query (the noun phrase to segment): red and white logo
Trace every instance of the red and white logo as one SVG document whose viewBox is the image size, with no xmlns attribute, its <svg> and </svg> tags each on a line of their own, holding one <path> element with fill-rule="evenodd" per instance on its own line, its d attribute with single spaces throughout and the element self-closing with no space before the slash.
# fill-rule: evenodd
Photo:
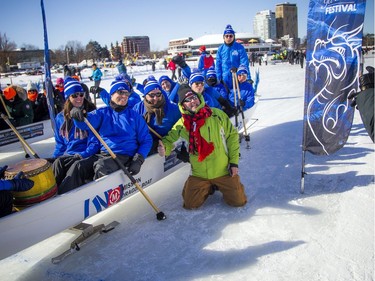
<svg viewBox="0 0 375 281">
<path fill-rule="evenodd" d="M 121 188 L 120 186 L 116 188 L 115 188 L 108 192 L 108 206 L 110 206 L 117 203 L 121 200 Z"/>
</svg>

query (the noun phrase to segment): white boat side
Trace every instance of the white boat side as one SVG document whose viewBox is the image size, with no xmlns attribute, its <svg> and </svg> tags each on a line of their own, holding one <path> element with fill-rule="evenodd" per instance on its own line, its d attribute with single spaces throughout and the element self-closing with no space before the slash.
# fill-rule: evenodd
<svg viewBox="0 0 375 281">
<path fill-rule="evenodd" d="M 60 232 L 72 227 L 93 216 L 113 205 L 130 197 L 138 191 L 138 190 L 121 170 L 84 185 L 65 194 L 59 195 L 34 205 L 24 210 L 7 216 L 0 219 L 0 260 L 16 253 L 41 241 Z M 174 152 L 166 159 L 157 155 L 153 155 L 147 158 L 139 174 L 134 177 L 142 188 L 147 188 L 152 184 L 178 170 L 188 164 L 183 163 L 177 159 Z M 238 127 L 239 133 L 243 133 L 245 123 L 249 133 L 250 125 L 254 122 L 252 118 L 258 103 L 259 97 L 257 97 L 254 106 L 244 112 L 244 117 L 242 120 L 241 113 L 238 117 Z M 10 156 L 15 149 L 19 149 L 20 144 L 13 143 L 2 147 L 6 152 L 0 152 L 1 161 Z M 34 141 L 36 148 L 40 142 L 40 137 L 36 137 Z M 53 131 L 51 130 L 46 132 L 45 137 L 49 134 L 53 137 Z M 235 117 L 231 117 L 232 124 L 235 124 Z M 53 146 L 53 139 L 48 145 Z M 21 161 L 21 154 L 16 157 Z M 9 163 L 13 164 L 15 162 L 8 159 Z M 150 215 L 152 215 L 152 210 L 150 206 Z"/>
</svg>

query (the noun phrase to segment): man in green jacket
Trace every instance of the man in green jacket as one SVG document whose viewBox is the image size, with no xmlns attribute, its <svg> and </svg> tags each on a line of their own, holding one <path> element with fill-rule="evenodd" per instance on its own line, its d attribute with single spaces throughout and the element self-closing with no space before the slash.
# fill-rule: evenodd
<svg viewBox="0 0 375 281">
<path fill-rule="evenodd" d="M 239 153 L 239 135 L 226 114 L 219 109 L 211 108 L 206 105 L 202 96 L 196 93 L 187 85 L 181 85 L 178 92 L 179 98 L 179 108 L 182 114 L 182 118 L 178 120 L 169 133 L 159 143 L 158 151 L 160 156 L 169 155 L 174 148 L 174 143 L 180 138 L 184 139 L 188 144 L 189 159 L 192 167 L 192 173 L 185 183 L 182 194 L 184 202 L 183 207 L 187 209 L 193 209 L 198 208 L 206 201 L 214 185 L 223 195 L 223 199 L 228 205 L 238 207 L 245 205 L 247 200 L 243 185 L 240 181 L 238 169 Z"/>
</svg>

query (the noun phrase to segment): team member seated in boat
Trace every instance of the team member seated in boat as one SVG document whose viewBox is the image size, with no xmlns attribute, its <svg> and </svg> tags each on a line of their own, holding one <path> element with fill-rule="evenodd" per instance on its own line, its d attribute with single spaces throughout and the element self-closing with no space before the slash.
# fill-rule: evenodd
<svg viewBox="0 0 375 281">
<path fill-rule="evenodd" d="M 3 92 L 5 99 L 5 103 L 8 111 L 11 116 L 10 120 L 15 127 L 27 125 L 33 122 L 34 115 L 32 105 L 30 101 L 27 98 L 26 90 L 20 86 L 14 85 L 10 85 L 12 86 L 7 87 Z"/>
<path fill-rule="evenodd" d="M 121 74 L 117 76 L 116 76 L 115 80 L 125 82 L 128 86 L 130 90 L 130 96 L 128 97 L 128 101 L 127 105 L 129 108 L 133 108 L 135 104 L 139 103 L 141 100 L 140 96 L 134 91 L 133 86 L 130 81 L 129 79 L 128 81 L 129 76 L 127 75 Z M 97 91 L 105 104 L 109 106 L 110 104 L 111 99 L 111 95 L 104 89 L 98 86 Z M 95 87 L 94 85 L 92 88 Z"/>
<path fill-rule="evenodd" d="M 158 151 L 161 156 L 169 155 L 173 149 L 174 144 L 180 137 L 186 140 L 189 145 L 189 151 L 192 173 L 185 183 L 182 194 L 184 202 L 183 207 L 187 209 L 192 209 L 199 208 L 205 201 L 212 191 L 212 187 L 216 186 L 223 195 L 224 200 L 228 205 L 238 207 L 245 205 L 247 201 L 243 185 L 240 181 L 238 166 L 240 148 L 238 140 L 239 138 L 238 133 L 226 114 L 222 111 L 215 108 L 211 108 L 206 105 L 202 96 L 196 93 L 188 85 L 182 85 L 179 90 L 179 108 L 182 114 L 182 118 L 175 124 L 170 132 L 159 143 Z"/>
<path fill-rule="evenodd" d="M 212 67 L 208 69 L 206 73 L 206 84 L 209 86 L 214 88 L 221 96 L 225 98 L 228 96 L 228 92 L 229 92 L 221 82 L 217 79 L 217 75 L 215 69 Z"/>
<path fill-rule="evenodd" d="M 50 119 L 48 109 L 47 100 L 43 93 L 38 93 L 38 89 L 35 83 L 34 83 L 30 81 L 29 82 L 27 86 L 27 96 L 32 105 L 34 117 L 32 122 L 37 122 Z"/>
<path fill-rule="evenodd" d="M 100 108 L 87 114 L 87 119 L 98 132 L 104 141 L 122 163 L 128 167 L 128 171 L 133 175 L 139 174 L 142 165 L 150 150 L 152 145 L 152 138 L 150 134 L 146 123 L 142 116 L 131 109 L 127 106 L 128 98 L 130 94 L 130 90 L 127 84 L 123 81 L 114 80 L 111 84 L 110 92 L 111 98 L 109 106 Z M 93 179 L 97 179 L 113 172 L 119 169 L 118 165 L 111 157 L 105 147 L 101 145 L 100 153 L 76 163 L 71 167 L 75 169 L 73 173 L 65 178 L 60 187 L 64 190 L 72 189 L 81 185 Z M 75 119 L 75 123 L 80 129 L 90 130 L 88 126 L 83 122 L 84 118 L 84 112 L 79 108 L 73 107 L 70 113 L 71 117 Z"/>
<path fill-rule="evenodd" d="M 230 102 L 233 107 L 234 105 L 234 97 L 235 95 L 236 94 L 237 106 L 241 104 L 243 110 L 245 110 L 251 108 L 254 104 L 254 90 L 252 85 L 248 80 L 247 82 L 248 73 L 246 67 L 241 65 L 238 69 L 236 74 L 237 76 L 240 92 L 241 98 L 240 100 L 236 93 L 235 93 L 234 94 L 233 88 L 230 92 L 227 98 Z"/>
<path fill-rule="evenodd" d="M 56 116 L 56 123 L 55 138 L 56 146 L 52 157 L 57 159 L 53 162 L 52 168 L 56 179 L 57 186 L 59 187 L 64 178 L 71 173 L 70 169 L 74 162 L 81 160 L 99 152 L 99 142 L 94 135 L 90 132 L 77 128 L 70 116 L 70 112 L 72 108 L 76 107 L 89 112 L 95 110 L 97 106 L 85 99 L 84 94 L 85 96 L 84 90 L 79 82 L 69 76 L 65 81 L 64 86 L 65 103 L 63 111 Z"/>
<path fill-rule="evenodd" d="M 164 75 L 159 78 L 159 84 L 167 95 L 168 95 L 168 98 L 173 102 L 177 104 L 178 102 L 178 95 L 175 95 L 175 97 L 172 101 L 170 98 L 172 92 L 176 85 L 176 82 L 172 81 L 167 75 Z"/>
<path fill-rule="evenodd" d="M 34 182 L 29 179 L 23 178 L 23 173 L 21 172 L 16 175 L 12 180 L 7 180 L 3 179 L 5 172 L 8 166 L 3 166 L 5 167 L 0 167 L 0 217 L 3 217 L 12 213 L 13 207 L 13 196 L 12 191 L 26 191 L 30 189 L 34 186 Z"/>
<path fill-rule="evenodd" d="M 133 109 L 135 111 L 144 117 L 148 126 L 152 129 L 151 132 L 153 139 L 153 145 L 151 150 L 149 154 L 157 153 L 157 149 L 159 137 L 160 136 L 165 136 L 181 116 L 178 106 L 170 101 L 163 92 L 157 80 L 150 78 L 147 82 L 144 88 L 144 100 L 136 104 Z M 154 133 L 152 131 L 153 129 L 159 136 Z"/>
<path fill-rule="evenodd" d="M 189 85 L 195 93 L 199 94 L 203 96 L 205 100 L 205 102 L 208 106 L 218 108 L 223 110 L 229 116 L 234 116 L 235 109 L 231 105 L 228 100 L 224 98 L 211 86 L 205 85 L 205 81 L 204 77 L 200 71 L 193 71 L 190 77 L 189 81 Z"/>
</svg>

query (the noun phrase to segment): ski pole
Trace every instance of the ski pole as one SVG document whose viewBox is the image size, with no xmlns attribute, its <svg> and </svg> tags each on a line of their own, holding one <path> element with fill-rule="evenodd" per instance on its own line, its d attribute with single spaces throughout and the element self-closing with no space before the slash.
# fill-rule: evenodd
<svg viewBox="0 0 375 281">
<path fill-rule="evenodd" d="M 245 121 L 244 113 L 243 108 L 240 102 L 241 98 L 241 96 L 239 86 L 238 79 L 236 78 L 235 80 L 237 91 L 238 92 L 234 94 L 238 94 L 238 97 L 240 109 L 242 120 L 244 128 L 244 132 L 245 140 L 247 144 L 246 148 L 249 149 L 250 147 L 249 143 L 250 141 L 250 137 L 248 133 L 247 134 L 247 129 Z"/>
<path fill-rule="evenodd" d="M 157 220 L 165 220 L 166 218 L 165 214 L 158 209 L 147 194 L 136 181 L 134 178 L 123 164 L 117 157 L 115 154 L 109 147 L 96 130 L 87 119 L 88 118 L 84 118 L 84 121 L 86 124 L 101 143 L 107 150 L 111 156 L 123 171 L 130 180 L 136 187 L 152 207 L 155 210 L 156 214 Z"/>
<path fill-rule="evenodd" d="M 235 74 L 236 73 L 232 72 L 232 80 L 234 96 L 234 106 L 236 110 L 235 115 L 235 126 L 237 129 L 238 131 L 238 118 L 237 101 L 236 92 L 235 85 L 236 87 L 235 80 Z"/>
</svg>

